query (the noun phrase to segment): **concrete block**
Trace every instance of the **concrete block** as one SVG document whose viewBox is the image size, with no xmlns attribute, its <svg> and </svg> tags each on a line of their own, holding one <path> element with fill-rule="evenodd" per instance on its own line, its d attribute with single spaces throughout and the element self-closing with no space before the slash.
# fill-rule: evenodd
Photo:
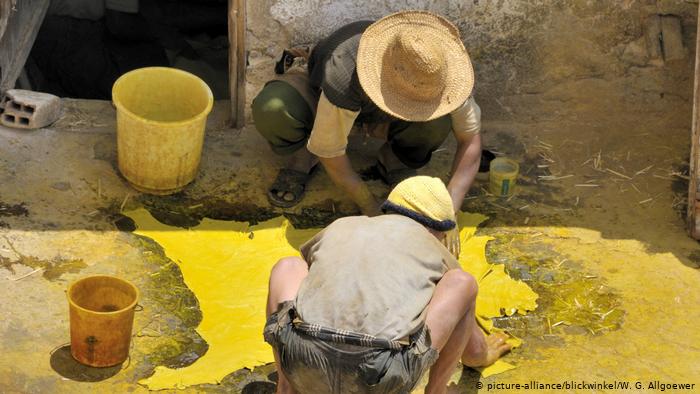
<svg viewBox="0 0 700 394">
<path fill-rule="evenodd" d="M 661 25 L 662 47 L 665 61 L 668 61 L 684 59 L 687 53 L 683 43 L 681 24 L 681 20 L 678 16 L 670 15 L 661 16 Z"/>
<path fill-rule="evenodd" d="M 53 123 L 60 117 L 61 111 L 61 101 L 59 97 L 49 94 L 24 90 L 12 89 L 7 91 L 4 97 L 0 103 L 0 123 L 5 126 L 9 127 L 25 129 L 35 129 L 45 127 Z"/>
</svg>

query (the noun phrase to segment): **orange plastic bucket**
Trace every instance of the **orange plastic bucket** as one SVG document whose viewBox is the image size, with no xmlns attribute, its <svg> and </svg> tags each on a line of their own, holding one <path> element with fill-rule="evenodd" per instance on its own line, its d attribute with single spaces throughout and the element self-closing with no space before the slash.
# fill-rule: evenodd
<svg viewBox="0 0 700 394">
<path fill-rule="evenodd" d="M 71 354 L 80 363 L 94 367 L 105 367 L 117 365 L 125 361 L 128 356 L 132 331 L 135 308 L 137 304 L 139 294 L 137 288 L 129 282 L 112 276 L 101 275 L 83 278 L 73 283 L 69 286 L 67 294 L 69 303 L 71 346 Z"/>
</svg>

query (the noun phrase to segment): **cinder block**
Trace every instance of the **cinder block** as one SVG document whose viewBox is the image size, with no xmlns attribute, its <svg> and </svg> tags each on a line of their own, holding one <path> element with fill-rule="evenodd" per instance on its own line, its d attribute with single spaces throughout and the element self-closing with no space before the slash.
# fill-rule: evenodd
<svg viewBox="0 0 700 394">
<path fill-rule="evenodd" d="M 58 120 L 61 114 L 61 101 L 59 97 L 50 94 L 25 90 L 12 89 L 7 91 L 0 104 L 0 123 L 5 126 L 9 127 L 25 129 L 35 129 L 45 127 Z"/>
</svg>

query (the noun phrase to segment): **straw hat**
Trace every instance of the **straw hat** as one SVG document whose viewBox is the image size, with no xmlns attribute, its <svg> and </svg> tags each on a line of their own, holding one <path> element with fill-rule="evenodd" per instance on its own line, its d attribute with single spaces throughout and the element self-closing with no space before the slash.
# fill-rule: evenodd
<svg viewBox="0 0 700 394">
<path fill-rule="evenodd" d="M 430 228 L 437 231 L 447 231 L 456 228 L 456 219 L 451 197 L 444 183 L 438 178 L 426 176 L 415 176 L 406 179 L 396 185 L 382 205 L 382 210 L 391 211 L 409 217 Z"/>
<path fill-rule="evenodd" d="M 387 16 L 369 26 L 362 35 L 359 46 L 357 60 L 357 73 L 362 87 L 371 100 L 381 109 L 394 117 L 408 121 L 428 121 L 452 112 L 465 102 L 471 93 L 474 85 L 474 74 L 469 56 L 461 41 L 457 28 L 443 17 L 424 11 L 404 11 Z"/>
</svg>

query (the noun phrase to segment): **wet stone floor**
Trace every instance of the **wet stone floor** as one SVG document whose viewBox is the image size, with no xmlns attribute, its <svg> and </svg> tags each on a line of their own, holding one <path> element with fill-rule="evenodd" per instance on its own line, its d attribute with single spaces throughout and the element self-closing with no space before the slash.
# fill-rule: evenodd
<svg viewBox="0 0 700 394">
<path fill-rule="evenodd" d="M 81 102 L 83 114 L 92 114 L 80 128 L 45 129 L 27 134 L 0 128 L 0 316 L 0 393 L 147 392 L 138 381 L 151 376 L 157 366 L 179 368 L 194 364 L 210 347 L 196 330 L 203 318 L 197 295 L 187 286 L 177 261 L 170 260 L 159 243 L 134 234 L 135 224 L 124 212 L 143 207 L 162 223 L 184 230 L 196 226 L 204 218 L 258 223 L 284 214 L 296 228 L 322 227 L 339 217 L 358 213 L 349 200 L 335 189 L 321 170 L 310 184 L 302 205 L 285 211 L 268 206 L 264 192 L 282 162 L 271 155 L 251 126 L 239 133 L 225 128 L 225 106 L 216 107 L 210 120 L 198 179 L 181 193 L 163 198 L 136 193 L 117 173 L 112 113 L 108 103 Z M 633 382 L 700 383 L 700 291 L 700 247 L 685 235 L 683 216 L 689 151 L 686 126 L 669 127 L 666 134 L 643 141 L 627 134 L 628 125 L 611 122 L 603 130 L 560 121 L 539 123 L 495 122 L 485 124 L 485 146 L 520 161 L 519 187 L 512 199 L 490 196 L 485 182 L 479 180 L 463 203 L 463 210 L 488 216 L 476 234 L 492 237 L 485 249 L 489 263 L 504 264 L 509 276 L 527 283 L 539 296 L 537 310 L 527 314 L 494 318 L 494 325 L 524 340 L 505 360 L 517 368 L 485 379 L 474 370 L 457 368 L 450 393 L 478 392 L 477 384 L 512 383 L 578 381 L 599 382 L 621 380 Z M 74 280 L 92 274 L 112 274 L 132 281 L 141 291 L 129 360 L 117 367 L 94 369 L 77 364 L 70 356 L 66 288 Z M 276 379 L 272 364 L 232 371 L 218 384 L 197 385 L 167 392 L 273 393 Z M 447 178 L 454 145 L 448 142 L 421 173 Z M 370 146 L 350 152 L 357 170 L 368 170 L 374 162 Z M 371 190 L 381 199 L 389 190 L 366 171 Z M 658 128 L 658 123 L 638 124 L 639 133 Z M 596 135 L 583 144 L 583 132 Z M 665 150 L 652 149 L 653 144 L 671 147 Z"/>
</svg>

